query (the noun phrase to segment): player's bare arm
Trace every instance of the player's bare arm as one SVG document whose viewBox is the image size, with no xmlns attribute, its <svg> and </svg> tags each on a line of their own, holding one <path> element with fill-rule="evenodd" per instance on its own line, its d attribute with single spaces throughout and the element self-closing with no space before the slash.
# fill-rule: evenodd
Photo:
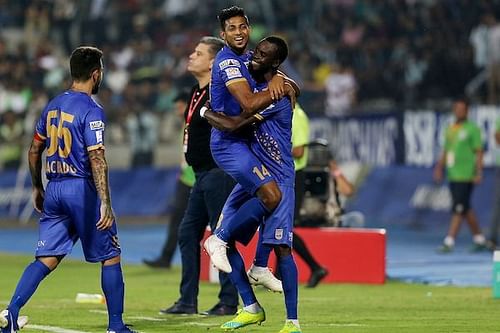
<svg viewBox="0 0 500 333">
<path fill-rule="evenodd" d="M 43 209 L 44 195 L 44 191 L 41 172 L 42 170 L 42 154 L 45 148 L 45 142 L 38 140 L 34 138 L 31 143 L 30 148 L 28 152 L 28 158 L 29 168 L 31 176 L 32 186 L 32 199 L 34 208 L 37 212 L 41 213 Z"/>
<path fill-rule="evenodd" d="M 204 114 L 204 116 L 211 125 L 216 128 L 222 131 L 231 132 L 236 132 L 240 129 L 248 125 L 253 124 L 259 121 L 259 118 L 264 119 L 261 117 L 257 117 L 258 115 L 246 118 L 239 116 L 228 116 L 224 114 L 215 112 L 211 110 L 207 110 Z"/>
<path fill-rule="evenodd" d="M 246 80 L 235 80 L 235 82 L 229 82 L 228 89 L 232 95 L 236 98 L 242 109 L 241 115 L 243 118 L 247 118 L 251 117 L 255 114 L 264 109 L 273 103 L 273 100 L 268 90 L 256 93 L 252 93 L 249 85 Z M 289 84 L 284 84 L 284 93 L 291 98 L 292 104 L 295 102 L 296 96 L 293 87 Z"/>
<path fill-rule="evenodd" d="M 232 80 L 234 81 L 229 81 L 227 87 L 229 91 L 236 99 L 240 105 L 242 109 L 242 117 L 249 117 L 273 103 L 273 99 L 269 91 L 264 91 L 256 93 L 252 92 L 248 83 L 246 80 Z"/>
<path fill-rule="evenodd" d="M 108 165 L 105 156 L 104 149 L 96 149 L 89 152 L 89 158 L 94 181 L 100 200 L 101 198 L 100 218 L 96 225 L 98 230 L 104 230 L 109 228 L 113 225 L 115 218 L 112 210 L 109 187 L 108 174 Z"/>
<path fill-rule="evenodd" d="M 274 76 L 279 78 L 280 76 L 283 80 L 283 84 L 290 84 L 294 90 L 295 92 L 296 97 L 298 97 L 300 94 L 301 93 L 300 88 L 296 82 L 285 74 L 285 73 L 279 70 L 277 71 L 277 75 Z M 273 80 L 271 80 L 269 84 L 270 87 Z M 284 95 L 284 90 L 283 93 Z"/>
</svg>

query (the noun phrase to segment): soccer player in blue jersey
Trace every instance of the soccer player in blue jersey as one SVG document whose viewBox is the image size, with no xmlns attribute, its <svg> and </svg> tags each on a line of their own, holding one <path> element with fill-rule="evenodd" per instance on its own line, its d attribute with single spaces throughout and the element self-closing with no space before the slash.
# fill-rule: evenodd
<svg viewBox="0 0 500 333">
<path fill-rule="evenodd" d="M 283 98 L 253 116 L 241 115 L 232 117 L 211 111 L 205 111 L 204 115 L 210 123 L 221 130 L 232 133 L 250 123 L 261 122 L 253 131 L 249 141 L 250 150 L 267 169 L 277 183 L 282 194 L 280 202 L 274 211 L 268 216 L 260 227 L 259 250 L 256 256 L 256 263 L 261 269 L 266 267 L 269 254 L 273 249 L 277 255 L 279 268 L 282 273 L 287 319 L 280 333 L 301 333 L 297 312 L 298 292 L 298 283 L 297 268 L 291 252 L 293 236 L 294 180 L 295 175 L 291 141 L 292 107 L 289 98 Z M 232 268 L 230 276 L 241 295 L 244 305 L 243 309 L 236 318 L 222 325 L 222 328 L 235 329 L 265 320 L 265 313 L 255 297 L 245 273 L 243 261 L 235 246 L 234 240 L 247 245 L 255 231 L 241 226 L 228 243 L 227 255 Z M 284 39 L 272 36 L 264 39 L 257 45 L 249 67 L 250 72 L 255 80 L 255 89 L 261 91 L 266 89 L 268 81 L 277 73 L 277 69 L 287 56 L 288 49 Z M 237 184 L 227 201 L 222 213 L 221 225 L 218 229 L 223 229 L 234 222 L 234 216 L 241 206 L 252 200 L 252 194 L 248 192 L 242 184 Z"/>
<path fill-rule="evenodd" d="M 108 168 L 104 152 L 104 141 L 105 119 L 103 108 L 92 99 L 91 95 L 97 93 L 103 76 L 102 50 L 92 47 L 83 46 L 75 49 L 70 56 L 70 69 L 73 82 L 71 88 L 51 100 L 45 108 L 37 124 L 29 152 L 29 165 L 32 182 L 32 197 L 35 210 L 42 214 L 39 223 L 39 236 L 35 256 L 35 261 L 28 265 L 20 279 L 8 307 L 0 314 L 0 325 L 3 333 L 17 332 L 27 321 L 26 317 L 18 317 L 20 310 L 35 292 L 40 282 L 55 269 L 62 260 L 71 250 L 77 239 L 81 241 L 86 261 L 102 263 L 101 284 L 106 300 L 109 319 L 107 333 L 133 333 L 123 322 L 122 317 L 124 303 L 124 284 L 120 261 L 120 249 L 114 215 L 111 204 L 108 181 Z M 46 175 L 49 181 L 45 190 L 42 183 L 42 153 L 46 149 Z"/>
<path fill-rule="evenodd" d="M 276 99 L 281 98 L 285 94 L 294 98 L 296 93 L 289 80 L 282 75 L 275 75 L 269 84 L 269 89 L 254 93 L 254 82 L 247 68 L 251 53 L 246 51 L 250 30 L 249 21 L 242 8 L 235 6 L 222 10 L 218 17 L 221 27 L 221 36 L 227 45 L 216 55 L 212 69 L 210 97 L 211 108 L 216 112 L 221 112 L 229 116 L 250 115 L 268 106 Z M 263 218 L 270 215 L 279 204 L 281 197 L 281 192 L 276 182 L 265 166 L 255 156 L 249 149 L 248 138 L 221 131 L 213 128 L 211 138 L 211 150 L 215 161 L 224 171 L 230 175 L 254 197 L 239 208 L 234 217 L 232 223 L 219 230 L 217 234 L 208 238 L 204 245 L 211 258 L 214 265 L 222 271 L 229 273 L 232 269 L 227 258 L 225 248 L 227 241 L 231 239 L 234 232 L 243 226 L 251 230 L 256 230 Z M 271 272 L 261 272 L 271 278 Z"/>
</svg>

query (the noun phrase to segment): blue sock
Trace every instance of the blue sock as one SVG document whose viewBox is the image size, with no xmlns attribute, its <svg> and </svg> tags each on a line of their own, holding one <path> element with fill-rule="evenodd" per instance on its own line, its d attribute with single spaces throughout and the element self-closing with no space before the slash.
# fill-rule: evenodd
<svg viewBox="0 0 500 333">
<path fill-rule="evenodd" d="M 20 310 L 32 296 L 36 290 L 41 281 L 51 272 L 49 268 L 39 260 L 36 260 L 27 266 L 25 270 L 18 283 L 10 303 L 8 309 L 12 316 L 15 323 L 15 330 L 17 327 L 17 321 L 18 315 Z"/>
<path fill-rule="evenodd" d="M 217 229 L 215 233 L 217 237 L 227 242 L 233 240 L 236 235 L 253 235 L 260 224 L 263 218 L 267 216 L 270 212 L 258 198 L 254 197 L 243 204 L 236 212 L 228 223 L 223 227 Z"/>
<path fill-rule="evenodd" d="M 298 293 L 298 273 L 297 269 L 296 264 L 292 255 L 288 255 L 286 256 L 278 258 L 278 263 L 281 274 L 282 281 L 284 293 L 286 310 L 287 314 L 287 319 L 298 319 L 297 311 Z"/>
<path fill-rule="evenodd" d="M 102 265 L 101 276 L 101 285 L 106 299 L 109 321 L 109 328 L 114 329 L 121 329 L 124 325 L 122 317 L 124 306 L 124 285 L 122 272 L 120 263 L 107 266 Z"/>
<path fill-rule="evenodd" d="M 237 289 L 242 299 L 244 306 L 247 306 L 257 302 L 255 295 L 247 277 L 243 260 L 240 254 L 237 250 L 234 245 L 227 249 L 227 255 L 233 271 L 229 275 L 230 279 L 233 284 Z"/>
<path fill-rule="evenodd" d="M 253 262 L 255 266 L 263 267 L 267 267 L 268 265 L 269 256 L 273 248 L 273 246 L 272 245 L 264 244 L 260 243 L 260 237 L 258 242 L 255 257 L 254 262 Z"/>
</svg>

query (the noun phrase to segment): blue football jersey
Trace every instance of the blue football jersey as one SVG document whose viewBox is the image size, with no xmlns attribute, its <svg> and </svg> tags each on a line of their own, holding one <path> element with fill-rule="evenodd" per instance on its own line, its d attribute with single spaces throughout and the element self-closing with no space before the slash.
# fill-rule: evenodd
<svg viewBox="0 0 500 333">
<path fill-rule="evenodd" d="M 238 102 L 227 89 L 227 85 L 233 82 L 247 80 L 252 88 L 253 80 L 248 70 L 248 65 L 251 57 L 251 53 L 247 52 L 241 55 L 237 55 L 230 47 L 226 46 L 220 50 L 216 56 L 212 67 L 210 87 L 210 103 L 213 111 L 218 112 L 222 112 L 229 116 L 238 116 L 241 112 L 241 108 Z"/>
<path fill-rule="evenodd" d="M 46 174 L 48 179 L 60 179 L 66 177 L 78 177 L 83 178 L 92 177 L 88 151 L 104 147 L 104 140 L 105 118 L 103 110 L 91 97 L 84 93 L 68 90 L 51 100 L 43 111 L 35 129 L 39 137 L 45 140 L 47 149 L 46 154 Z"/>
<path fill-rule="evenodd" d="M 253 130 L 253 136 L 250 142 L 252 152 L 269 170 L 279 184 L 288 185 L 293 186 L 295 174 L 292 152 L 291 134 L 292 120 L 292 108 L 290 100 L 285 97 L 280 100 L 272 104 L 262 111 L 258 113 L 257 117 L 262 117 L 265 119 Z"/>
</svg>

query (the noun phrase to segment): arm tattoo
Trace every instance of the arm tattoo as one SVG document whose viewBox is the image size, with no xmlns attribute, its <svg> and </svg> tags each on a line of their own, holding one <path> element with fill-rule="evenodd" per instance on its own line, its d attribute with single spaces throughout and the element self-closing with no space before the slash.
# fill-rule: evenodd
<svg viewBox="0 0 500 333">
<path fill-rule="evenodd" d="M 42 172 L 42 153 L 45 148 L 45 144 L 37 140 L 33 140 L 31 144 L 30 148 L 28 152 L 28 160 L 29 168 L 31 176 L 32 186 L 38 188 L 43 188 L 41 170 Z"/>
<path fill-rule="evenodd" d="M 97 149 L 89 152 L 89 156 L 94 182 L 99 196 L 102 201 L 110 204 L 110 199 L 108 177 L 108 166 L 105 157 L 103 149 Z"/>
</svg>

